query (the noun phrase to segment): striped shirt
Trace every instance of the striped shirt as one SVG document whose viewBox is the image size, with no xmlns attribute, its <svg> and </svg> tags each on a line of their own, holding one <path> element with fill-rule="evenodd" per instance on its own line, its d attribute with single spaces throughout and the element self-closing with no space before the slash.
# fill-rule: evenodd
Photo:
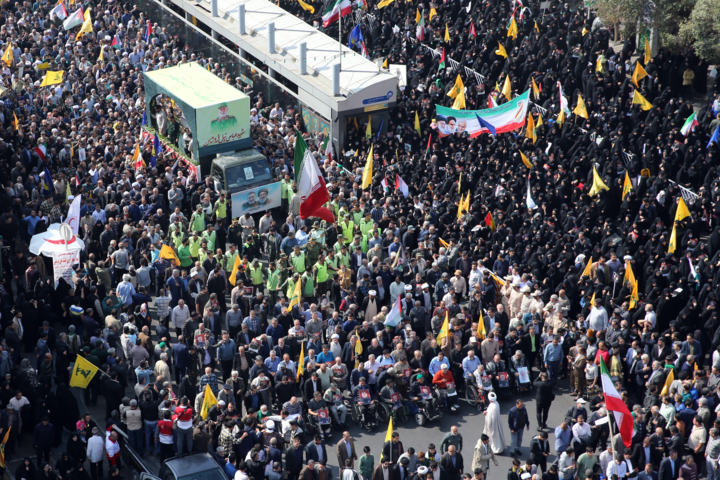
<svg viewBox="0 0 720 480">
<path fill-rule="evenodd" d="M 163 318 L 169 316 L 170 312 L 169 303 L 170 305 L 171 297 L 169 296 L 165 296 L 163 297 L 157 296 L 154 302 L 157 310 L 157 314 L 159 318 Z"/>
<path fill-rule="evenodd" d="M 200 392 L 204 391 L 206 385 L 210 385 L 210 389 L 216 397 L 218 393 L 218 381 L 216 375 L 211 373 L 210 375 L 206 374 L 201 377 L 200 382 Z"/>
</svg>

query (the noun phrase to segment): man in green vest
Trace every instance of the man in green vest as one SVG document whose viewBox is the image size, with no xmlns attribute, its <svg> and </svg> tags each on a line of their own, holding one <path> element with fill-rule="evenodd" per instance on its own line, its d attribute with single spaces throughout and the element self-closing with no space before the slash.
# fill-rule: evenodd
<svg viewBox="0 0 720 480">
<path fill-rule="evenodd" d="M 201 247 L 202 240 L 200 239 L 198 231 L 194 231 L 192 236 L 189 240 L 189 246 L 191 255 L 194 261 L 199 259 L 199 251 Z"/>
<path fill-rule="evenodd" d="M 227 274 L 227 278 L 229 278 L 236 260 L 239 254 L 235 245 L 230 243 L 229 251 L 225 253 L 224 258 L 224 269 Z"/>
<path fill-rule="evenodd" d="M 372 219 L 369 210 L 365 215 L 365 216 L 360 222 L 359 228 L 363 236 L 369 236 L 369 232 L 373 229 L 374 225 L 374 221 Z"/>
<path fill-rule="evenodd" d="M 221 219 L 225 219 L 227 216 L 227 202 L 226 197 L 224 192 L 220 192 L 219 199 L 215 202 L 214 206 L 214 210 L 215 214 L 217 220 Z"/>
<path fill-rule="evenodd" d="M 286 173 L 281 181 L 281 204 L 283 209 L 287 209 L 289 199 L 288 194 L 288 190 L 291 190 L 292 181 L 290 179 L 290 175 Z"/>
<path fill-rule="evenodd" d="M 198 204 L 196 207 L 196 211 L 192 214 L 190 221 L 190 230 L 195 231 L 201 232 L 205 230 L 205 214 L 202 208 L 202 205 Z"/>
<path fill-rule="evenodd" d="M 300 251 L 300 247 L 297 245 L 293 247 L 293 251 L 290 256 L 290 260 L 292 267 L 294 271 L 300 274 L 304 273 L 306 270 L 306 260 L 305 253 Z"/>
<path fill-rule="evenodd" d="M 217 235 L 214 229 L 214 224 L 208 224 L 207 229 L 203 232 L 202 237 L 207 243 L 208 250 L 215 251 L 215 246 Z"/>
<path fill-rule="evenodd" d="M 189 244 L 189 238 L 184 238 L 181 245 L 178 249 L 178 256 L 180 260 L 180 265 L 185 268 L 191 266 L 193 262 Z"/>
<path fill-rule="evenodd" d="M 247 269 L 248 274 L 250 277 L 253 287 L 255 287 L 257 292 L 262 292 L 264 289 L 263 285 L 264 283 L 264 278 L 263 274 L 267 272 L 256 257 L 248 266 Z"/>
<path fill-rule="evenodd" d="M 278 295 L 280 291 L 280 272 L 277 268 L 275 263 L 271 262 L 268 269 L 267 274 L 267 286 L 270 306 L 274 307 L 278 300 Z"/>
<path fill-rule="evenodd" d="M 311 304 L 316 302 L 315 291 L 315 283 L 314 278 L 311 267 L 308 267 L 304 274 L 302 276 L 302 289 L 301 289 L 303 298 L 309 303 Z"/>
<path fill-rule="evenodd" d="M 313 270 L 315 274 L 316 286 L 316 292 L 318 298 L 327 293 L 327 284 L 329 276 L 328 270 L 332 270 L 335 271 L 336 269 L 332 268 L 326 261 L 324 256 L 320 255 L 318 259 L 317 263 L 314 264 Z"/>
<path fill-rule="evenodd" d="M 354 222 L 350 220 L 350 214 L 345 214 L 344 218 L 340 225 L 344 239 L 345 243 L 351 243 L 354 236 L 354 230 L 355 226 Z"/>
</svg>

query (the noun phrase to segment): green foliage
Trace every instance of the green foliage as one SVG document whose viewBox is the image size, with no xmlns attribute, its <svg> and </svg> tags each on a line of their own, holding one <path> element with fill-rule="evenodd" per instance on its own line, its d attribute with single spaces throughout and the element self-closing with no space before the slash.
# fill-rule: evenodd
<svg viewBox="0 0 720 480">
<path fill-rule="evenodd" d="M 688 44 L 693 46 L 698 56 L 703 59 L 712 64 L 720 63 L 720 0 L 697 0 L 688 19 L 680 25 L 678 34 L 680 39 Z"/>
</svg>

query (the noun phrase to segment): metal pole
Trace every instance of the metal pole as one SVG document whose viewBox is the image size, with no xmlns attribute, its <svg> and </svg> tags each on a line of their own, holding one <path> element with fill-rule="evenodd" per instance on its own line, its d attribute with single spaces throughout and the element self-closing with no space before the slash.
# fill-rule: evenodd
<svg viewBox="0 0 720 480">
<path fill-rule="evenodd" d="M 339 71 L 341 71 L 342 67 L 341 68 L 342 58 L 342 9 L 343 8 L 339 7 L 339 20 L 338 18 L 339 26 L 339 36 L 338 40 L 339 46 L 339 62 L 340 66 Z"/>
</svg>

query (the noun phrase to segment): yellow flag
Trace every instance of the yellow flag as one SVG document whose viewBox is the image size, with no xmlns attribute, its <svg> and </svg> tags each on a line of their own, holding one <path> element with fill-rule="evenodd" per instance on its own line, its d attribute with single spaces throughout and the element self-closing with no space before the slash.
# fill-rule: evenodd
<svg viewBox="0 0 720 480">
<path fill-rule="evenodd" d="M 391 4 L 394 0 L 382 0 L 377 6 L 378 9 L 381 9 Z"/>
<path fill-rule="evenodd" d="M 626 267 L 624 278 L 623 281 L 627 281 L 633 284 L 636 282 L 636 279 L 633 272 L 632 267 L 629 261 L 625 263 Z"/>
<path fill-rule="evenodd" d="M 85 9 L 83 16 L 84 21 L 88 21 L 89 18 L 90 20 L 90 13 L 92 9 L 90 6 L 89 8 Z"/>
<path fill-rule="evenodd" d="M 588 30 L 584 27 L 583 26 L 582 33 L 583 38 L 588 32 Z"/>
<path fill-rule="evenodd" d="M 647 65 L 651 59 L 651 50 L 649 42 L 647 37 L 645 37 L 644 46 L 645 44 L 644 55 L 644 64 Z"/>
<path fill-rule="evenodd" d="M 462 174 L 462 172 L 461 171 L 459 178 L 458 185 L 458 193 L 461 193 Z"/>
<path fill-rule="evenodd" d="M 419 24 L 422 17 L 419 11 L 419 9 L 416 9 L 416 23 Z"/>
<path fill-rule="evenodd" d="M 298 362 L 297 371 L 296 381 L 299 382 L 301 376 L 303 375 L 305 367 L 304 343 L 301 343 L 301 350 Z M 360 343 L 359 338 L 357 343 Z M 299 281 L 298 284 L 300 283 Z"/>
<path fill-rule="evenodd" d="M 604 67 L 602 62 L 602 58 L 600 57 L 599 56 L 596 63 L 596 67 L 595 72 L 598 73 L 605 73 Z"/>
<path fill-rule="evenodd" d="M 448 337 L 449 329 L 449 315 L 447 311 L 446 312 L 446 316 L 441 328 L 441 329 L 436 339 L 438 346 L 442 345 L 441 344 L 441 340 L 444 338 Z"/>
<path fill-rule="evenodd" d="M 70 382 L 70 386 L 73 387 L 87 388 L 90 382 L 99 370 L 100 369 L 80 355 L 77 355 Z"/>
<path fill-rule="evenodd" d="M 101 51 L 100 53 L 97 61 L 100 63 L 104 62 L 104 53 L 105 45 L 101 46 Z"/>
<path fill-rule="evenodd" d="M 16 131 L 19 130 L 19 122 L 15 113 L 14 111 L 13 114 L 14 119 L 13 124 L 14 128 Z"/>
<path fill-rule="evenodd" d="M 539 28 L 536 20 L 534 23 L 534 27 L 537 32 L 539 33 Z"/>
<path fill-rule="evenodd" d="M 688 209 L 684 200 L 684 199 L 680 198 L 676 211 L 675 217 L 675 221 L 681 221 L 685 218 L 690 216 L 690 213 Z"/>
<path fill-rule="evenodd" d="M 85 19 L 79 31 L 76 36 L 76 42 L 83 34 L 93 32 L 92 21 L 90 17 L 90 12 L 89 10 L 85 12 Z"/>
<path fill-rule="evenodd" d="M 502 56 L 507 59 L 508 57 L 508 56 L 504 47 L 500 42 L 498 42 L 499 48 L 494 52 L 498 55 Z"/>
<path fill-rule="evenodd" d="M 536 124 L 536 128 L 538 128 L 543 125 L 544 125 L 541 114 L 539 112 L 538 115 L 538 120 Z"/>
<path fill-rule="evenodd" d="M 459 94 L 455 99 L 455 100 L 451 108 L 457 110 L 461 110 L 466 108 L 466 102 L 464 90 L 459 93 Z"/>
<path fill-rule="evenodd" d="M 535 97 L 536 101 L 539 97 L 539 89 L 533 77 L 532 80 L 532 85 L 533 93 Z"/>
<path fill-rule="evenodd" d="M 561 109 L 561 110 L 557 118 L 557 123 L 561 125 L 564 123 L 565 119 L 565 115 L 564 110 Z"/>
<path fill-rule="evenodd" d="M 391 415 L 390 417 L 387 432 L 385 438 L 385 442 L 390 441 L 392 440 L 393 428 L 393 420 Z"/>
<path fill-rule="evenodd" d="M 302 0 L 298 0 L 298 2 L 304 10 L 309 11 L 314 14 L 315 10 L 313 6 L 308 4 Z"/>
<path fill-rule="evenodd" d="M 638 282 L 636 281 L 631 285 L 633 286 L 631 294 L 631 296 L 629 304 L 629 308 L 632 309 L 635 307 L 639 299 L 638 292 Z"/>
<path fill-rule="evenodd" d="M 638 82 L 648 75 L 644 68 L 640 65 L 640 62 L 636 62 L 636 66 L 634 71 L 631 77 L 631 80 L 635 86 L 639 88 L 639 86 Z"/>
<path fill-rule="evenodd" d="M 69 180 L 66 184 L 66 201 L 71 195 L 71 190 Z"/>
<path fill-rule="evenodd" d="M 603 190 L 610 190 L 607 186 L 603 181 L 597 171 L 595 166 L 593 166 L 593 183 L 588 195 L 592 197 L 597 195 Z"/>
<path fill-rule="evenodd" d="M 464 84 L 460 75 L 459 73 L 456 80 L 456 81 L 453 87 L 447 94 L 448 96 L 452 98 L 456 98 L 460 92 L 464 91 Z"/>
<path fill-rule="evenodd" d="M 532 163 L 531 163 L 526 155 L 521 151 L 520 152 L 521 158 L 526 167 L 530 169 L 533 167 Z"/>
<path fill-rule="evenodd" d="M 366 140 L 368 140 L 372 138 L 372 131 L 371 122 L 371 118 L 369 115 L 368 120 L 368 122 L 366 130 Z"/>
<path fill-rule="evenodd" d="M 59 71 L 55 72 L 51 71 L 48 71 L 41 84 L 40 87 L 49 86 L 58 84 L 62 83 L 63 79 L 64 71 Z"/>
<path fill-rule="evenodd" d="M 300 304 L 302 279 L 298 277 L 298 280 L 295 285 L 292 298 L 290 300 L 288 306 L 289 312 L 296 305 Z"/>
<path fill-rule="evenodd" d="M 209 384 L 206 384 L 204 394 L 203 404 L 202 405 L 200 414 L 202 419 L 205 420 L 207 419 L 210 409 L 218 403 L 216 398 L 211 389 Z"/>
<path fill-rule="evenodd" d="M 415 119 L 415 123 L 414 127 L 418 134 L 419 135 L 421 135 L 421 130 L 420 125 L 418 112 L 416 111 Z"/>
<path fill-rule="evenodd" d="M 477 336 L 477 340 L 480 341 L 484 340 L 487 334 L 482 315 L 481 314 L 478 323 Z"/>
<path fill-rule="evenodd" d="M 437 13 L 435 7 L 431 8 L 429 13 L 428 22 L 431 21 L 434 16 L 437 16 Z"/>
<path fill-rule="evenodd" d="M 626 170 L 626 172 L 623 187 L 622 195 L 621 199 L 624 200 L 626 196 L 632 189 L 632 183 L 627 172 Z"/>
<path fill-rule="evenodd" d="M 518 28 L 514 17 L 513 17 L 507 31 L 507 37 L 511 37 L 514 41 L 516 39 L 518 32 Z"/>
<path fill-rule="evenodd" d="M 449 43 L 450 41 L 450 36 L 448 26 L 446 23 L 445 35 L 444 38 L 445 43 Z"/>
<path fill-rule="evenodd" d="M 373 151 L 374 145 L 371 146 L 365 168 L 363 172 L 362 179 L 362 184 L 361 188 L 363 189 L 367 188 L 371 185 L 373 176 Z"/>
<path fill-rule="evenodd" d="M 578 94 L 578 99 L 577 104 L 573 112 L 574 113 L 579 116 L 583 118 L 588 119 L 589 118 L 587 110 L 585 103 L 580 94 Z"/>
<path fill-rule="evenodd" d="M 176 260 L 176 266 L 180 266 L 180 261 L 173 249 L 168 244 L 164 244 L 161 249 L 158 257 L 169 260 Z"/>
<path fill-rule="evenodd" d="M 672 384 L 675 378 L 674 373 L 674 368 L 670 368 L 669 370 L 670 370 L 664 384 L 663 390 L 662 388 L 661 392 L 661 396 L 663 397 L 667 395 L 669 393 L 671 384 Z"/>
<path fill-rule="evenodd" d="M 586 276 L 588 276 L 588 278 L 591 274 L 591 268 L 593 261 L 592 256 L 591 256 L 588 261 L 584 270 L 581 276 L 581 277 Z"/>
<path fill-rule="evenodd" d="M 383 63 L 382 68 L 388 69 L 388 58 L 386 58 Z"/>
<path fill-rule="evenodd" d="M 669 241 L 668 248 L 668 253 L 674 253 L 676 249 L 677 239 L 676 226 L 677 225 L 673 224 L 673 227 Z"/>
<path fill-rule="evenodd" d="M 355 335 L 357 336 L 357 340 L 354 349 L 356 357 L 355 364 L 355 368 L 357 368 L 359 364 L 359 360 L 360 356 L 363 352 L 363 347 L 358 334 L 357 329 L 355 331 Z"/>
<path fill-rule="evenodd" d="M 465 203 L 465 201 L 462 194 L 458 204 L 457 219 L 461 219 L 462 215 L 463 215 L 463 211 Z M 470 193 L 468 191 L 468 197 Z"/>
<path fill-rule="evenodd" d="M 511 82 L 508 74 L 505 78 L 505 81 L 501 93 L 505 96 L 508 101 L 512 101 L 512 91 Z"/>
<path fill-rule="evenodd" d="M 441 238 L 439 238 L 439 242 L 441 245 L 443 247 L 447 249 L 449 248 L 449 244 Z"/>
<path fill-rule="evenodd" d="M 6 50 L 1 59 L 1 60 L 5 62 L 8 67 L 12 67 L 12 63 L 14 59 L 11 42 L 9 42 Z"/>
<path fill-rule="evenodd" d="M 531 112 L 528 115 L 526 130 L 526 138 L 529 138 L 533 140 L 534 145 L 537 139 L 537 136 L 535 128 L 534 119 Z"/>
<path fill-rule="evenodd" d="M 596 292 L 594 292 L 592 296 L 590 301 L 590 305 L 591 309 L 594 307 L 596 298 Z"/>
<path fill-rule="evenodd" d="M 470 192 L 468 192 L 463 205 L 463 209 L 465 212 L 469 212 L 470 204 Z"/>
<path fill-rule="evenodd" d="M 645 111 L 649 110 L 653 107 L 651 103 L 645 98 L 641 95 L 639 90 L 635 90 L 633 95 L 632 104 L 640 105 L 640 108 Z"/>
<path fill-rule="evenodd" d="M 230 275 L 229 281 L 234 287 L 236 284 L 236 277 L 240 267 L 241 263 L 240 259 L 240 255 L 238 254 L 235 259 Z"/>
</svg>

